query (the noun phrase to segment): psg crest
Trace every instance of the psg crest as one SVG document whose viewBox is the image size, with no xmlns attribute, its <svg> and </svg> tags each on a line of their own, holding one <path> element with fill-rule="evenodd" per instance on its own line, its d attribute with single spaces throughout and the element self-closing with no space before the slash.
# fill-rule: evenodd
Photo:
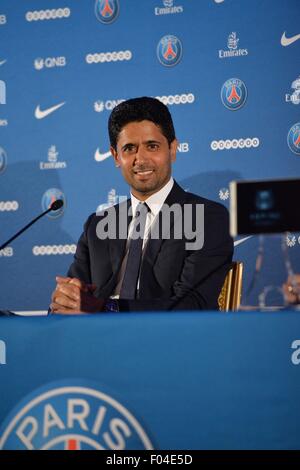
<svg viewBox="0 0 300 470">
<path fill-rule="evenodd" d="M 287 139 L 288 145 L 291 151 L 298 155 L 300 155 L 300 122 L 299 122 L 295 124 L 294 124 L 289 131 Z"/>
<path fill-rule="evenodd" d="M 223 103 L 225 107 L 231 110 L 237 110 L 241 108 L 245 103 L 247 96 L 247 89 L 243 81 L 237 78 L 231 78 L 224 83 L 221 90 L 221 98 Z"/>
<path fill-rule="evenodd" d="M 98 20 L 103 23 L 107 24 L 111 23 L 116 20 L 117 17 L 119 13 L 119 1 L 117 0 L 96 0 L 95 5 L 95 13 Z"/>
<path fill-rule="evenodd" d="M 59 209 L 55 211 L 51 211 L 46 215 L 51 218 L 56 218 L 62 215 L 64 211 L 66 200 L 65 202 L 65 197 L 63 192 L 60 190 L 55 188 L 51 188 L 46 191 L 42 197 L 42 201 L 41 203 L 43 211 L 45 211 L 50 207 L 52 203 L 59 199 L 63 201 L 63 206 Z"/>
<path fill-rule="evenodd" d="M 162 37 L 159 42 L 157 48 L 157 56 L 162 65 L 167 66 L 173 66 L 177 64 L 180 60 L 182 55 L 182 46 L 180 40 L 175 36 L 171 35 L 167 35 Z"/>
<path fill-rule="evenodd" d="M 35 391 L 18 404 L 2 426 L 0 432 L 0 449 L 21 450 L 119 450 L 134 449 L 138 450 L 153 449 L 151 442 L 139 422 L 127 408 L 111 396 L 102 392 L 97 384 L 92 384 L 82 380 L 72 380 L 68 382 L 51 383 Z"/>
</svg>

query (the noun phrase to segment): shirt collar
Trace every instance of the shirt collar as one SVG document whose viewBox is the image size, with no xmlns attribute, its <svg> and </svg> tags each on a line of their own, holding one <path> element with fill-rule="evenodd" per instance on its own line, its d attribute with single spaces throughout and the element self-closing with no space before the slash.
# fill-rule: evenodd
<svg viewBox="0 0 300 470">
<path fill-rule="evenodd" d="M 152 195 L 143 202 L 147 203 L 152 215 L 155 216 L 158 214 L 162 207 L 174 184 L 174 180 L 172 176 L 171 176 L 170 180 L 158 191 Z M 138 199 L 131 193 L 131 202 L 133 218 L 135 215 L 136 209 L 138 205 L 141 201 Z"/>
</svg>

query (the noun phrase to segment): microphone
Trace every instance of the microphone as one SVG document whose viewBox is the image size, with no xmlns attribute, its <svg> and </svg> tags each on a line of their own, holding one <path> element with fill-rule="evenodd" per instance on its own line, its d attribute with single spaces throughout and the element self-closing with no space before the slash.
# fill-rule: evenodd
<svg viewBox="0 0 300 470">
<path fill-rule="evenodd" d="M 3 244 L 0 247 L 0 251 L 3 249 L 25 231 L 38 220 L 45 215 L 51 211 L 56 211 L 62 207 L 64 203 L 63 204 L 63 200 L 57 199 L 57 200 L 53 202 L 49 208 L 34 219 L 24 227 L 20 230 L 13 236 Z"/>
<path fill-rule="evenodd" d="M 50 207 L 44 214 L 45 214 L 50 211 L 55 211 L 59 209 L 63 206 L 63 200 L 59 199 L 58 199 L 52 203 Z"/>
</svg>

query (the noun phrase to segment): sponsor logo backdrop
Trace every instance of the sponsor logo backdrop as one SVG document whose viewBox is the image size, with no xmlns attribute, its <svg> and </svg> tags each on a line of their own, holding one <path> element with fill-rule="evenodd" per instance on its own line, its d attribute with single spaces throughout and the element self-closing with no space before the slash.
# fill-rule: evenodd
<svg viewBox="0 0 300 470">
<path fill-rule="evenodd" d="M 0 240 L 4 241 L 58 197 L 65 200 L 64 209 L 54 217 L 45 217 L 0 255 L 0 307 L 19 310 L 47 309 L 56 274 L 64 274 L 72 260 L 75 245 L 88 215 L 99 207 L 118 202 L 120 197 L 128 194 L 128 189 L 111 158 L 107 133 L 107 119 L 114 106 L 127 98 L 144 95 L 156 96 L 168 105 L 173 116 L 180 145 L 173 175 L 184 188 L 229 205 L 229 181 L 239 179 L 300 176 L 300 101 L 299 97 L 300 5 L 298 0 L 243 1 L 239 0 L 99 0 L 34 0 L 17 4 L 2 0 L 0 11 Z M 254 305 L 282 304 L 281 285 L 290 269 L 300 270 L 300 235 L 291 233 L 284 236 L 253 237 L 236 244 L 235 258 L 245 261 L 244 303 Z M 297 214 L 299 201 L 290 201 Z"/>
</svg>

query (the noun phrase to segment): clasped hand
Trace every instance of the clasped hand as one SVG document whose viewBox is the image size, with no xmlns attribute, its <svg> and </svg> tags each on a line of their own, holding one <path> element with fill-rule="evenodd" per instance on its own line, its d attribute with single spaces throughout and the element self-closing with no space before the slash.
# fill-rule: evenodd
<svg viewBox="0 0 300 470">
<path fill-rule="evenodd" d="M 283 285 L 283 291 L 285 298 L 286 302 L 290 304 L 299 304 L 300 302 L 300 274 L 293 274 L 295 275 L 290 275 L 287 280 Z"/>
<path fill-rule="evenodd" d="M 56 279 L 57 283 L 56 288 L 52 295 L 51 312 L 57 314 L 70 314 L 93 313 L 102 311 L 104 306 L 104 300 L 96 298 L 93 293 L 97 287 L 93 284 L 86 284 L 82 281 L 76 278 L 57 276 Z"/>
</svg>

